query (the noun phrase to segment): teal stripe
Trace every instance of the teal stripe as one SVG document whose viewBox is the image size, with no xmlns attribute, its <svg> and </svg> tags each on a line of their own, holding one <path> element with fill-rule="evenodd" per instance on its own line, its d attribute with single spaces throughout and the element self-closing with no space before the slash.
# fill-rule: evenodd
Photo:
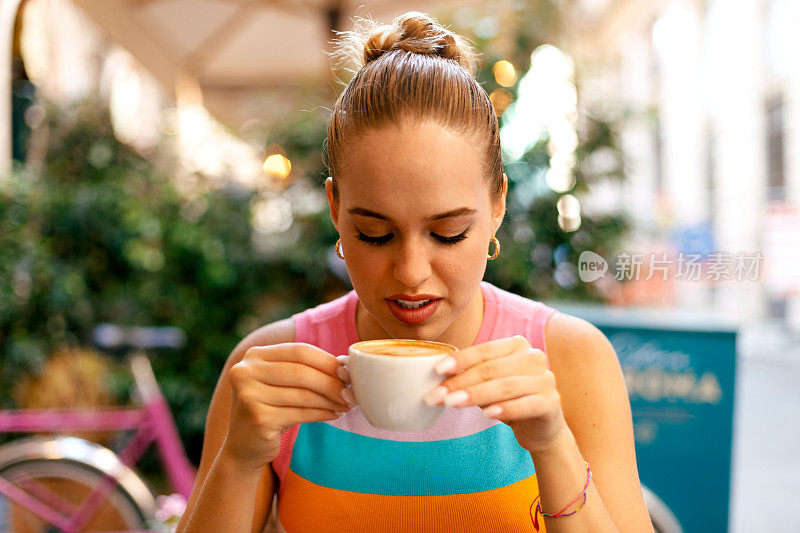
<svg viewBox="0 0 800 533">
<path fill-rule="evenodd" d="M 292 471 L 309 481 L 329 488 L 371 494 L 417 496 L 458 494 L 497 489 L 517 482 L 534 474 L 535 470 L 530 454 L 518 444 L 510 427 L 502 423 L 472 435 L 446 440 L 416 442 L 393 441 L 363 436 L 343 430 L 322 422 L 301 424 L 293 449 L 290 467 Z"/>
</svg>

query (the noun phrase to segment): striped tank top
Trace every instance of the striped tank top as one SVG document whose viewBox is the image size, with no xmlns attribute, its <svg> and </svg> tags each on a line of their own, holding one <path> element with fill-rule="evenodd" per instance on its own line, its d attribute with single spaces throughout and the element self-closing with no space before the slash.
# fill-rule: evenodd
<svg viewBox="0 0 800 533">
<path fill-rule="evenodd" d="M 419 431 L 395 431 L 372 428 L 357 406 L 336 420 L 295 425 L 283 434 L 280 453 L 272 463 L 278 477 L 276 525 L 278 532 L 404 532 L 514 533 L 534 531 L 528 509 L 538 494 L 537 478 L 530 454 L 518 444 L 510 427 L 500 421 L 484 418 L 479 407 L 446 407 L 434 427 Z M 544 325 L 555 309 L 480 281 L 484 299 L 484 316 L 474 345 L 519 334 L 526 336 L 531 346 L 545 351 Z M 355 320 L 357 296 L 354 289 L 340 298 L 294 315 L 296 342 L 310 343 L 334 355 L 346 354 L 350 345 L 359 341 Z"/>
</svg>

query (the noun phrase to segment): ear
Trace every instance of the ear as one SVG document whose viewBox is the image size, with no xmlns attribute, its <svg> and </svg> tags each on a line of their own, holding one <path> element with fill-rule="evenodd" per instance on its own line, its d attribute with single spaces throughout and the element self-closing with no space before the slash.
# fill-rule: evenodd
<svg viewBox="0 0 800 533">
<path fill-rule="evenodd" d="M 338 233 L 338 218 L 339 204 L 334 200 L 333 193 L 333 182 L 332 177 L 329 176 L 325 181 L 325 185 L 326 195 L 328 199 L 330 214 L 334 226 Z"/>
<path fill-rule="evenodd" d="M 503 172 L 503 189 L 500 200 L 494 205 L 493 220 L 493 228 L 492 235 L 495 235 L 497 231 L 503 222 L 506 209 L 506 199 L 508 187 L 508 180 L 507 175 Z"/>
</svg>

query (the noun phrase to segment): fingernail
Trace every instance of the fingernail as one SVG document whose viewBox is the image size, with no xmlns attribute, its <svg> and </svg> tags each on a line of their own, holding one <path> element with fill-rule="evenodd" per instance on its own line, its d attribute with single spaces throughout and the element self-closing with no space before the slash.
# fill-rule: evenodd
<svg viewBox="0 0 800 533">
<path fill-rule="evenodd" d="M 344 383 L 348 384 L 351 382 L 349 374 L 345 369 L 344 367 L 340 366 L 339 366 L 336 371 L 337 375 Z"/>
<path fill-rule="evenodd" d="M 466 401 L 469 399 L 469 395 L 466 391 L 462 390 L 458 390 L 446 395 L 443 399 L 444 404 L 448 406 L 454 406 Z"/>
<path fill-rule="evenodd" d="M 356 405 L 356 401 L 355 397 L 353 393 L 350 389 L 346 388 L 342 388 L 340 391 L 340 395 L 345 402 L 348 406 L 353 407 Z"/>
<path fill-rule="evenodd" d="M 454 369 L 456 365 L 456 362 L 454 358 L 448 356 L 443 359 L 437 363 L 434 367 L 437 373 L 442 374 L 450 371 Z"/>
<path fill-rule="evenodd" d="M 448 388 L 443 386 L 439 386 L 427 394 L 424 399 L 428 406 L 432 406 L 436 405 L 443 399 L 448 392 Z"/>
<path fill-rule="evenodd" d="M 502 412 L 502 408 L 498 406 L 491 406 L 482 410 L 482 415 L 487 418 L 499 416 Z"/>
</svg>

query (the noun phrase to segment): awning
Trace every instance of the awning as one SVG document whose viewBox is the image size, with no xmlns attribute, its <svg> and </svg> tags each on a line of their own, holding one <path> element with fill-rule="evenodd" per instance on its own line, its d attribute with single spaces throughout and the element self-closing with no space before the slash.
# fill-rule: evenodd
<svg viewBox="0 0 800 533">
<path fill-rule="evenodd" d="M 446 2 L 420 0 L 412 2 L 393 0 L 350 2 L 329 0 L 74 0 L 112 39 L 122 45 L 173 93 L 186 80 L 199 85 L 206 106 L 224 122 L 241 123 L 245 118 L 232 100 L 246 100 L 249 92 L 331 79 L 331 61 L 325 53 L 334 34 L 332 30 L 353 29 L 352 16 L 368 16 L 387 23 L 394 17 L 406 11 L 417 10 L 435 14 L 436 6 Z M 447 2 L 448 7 L 454 7 L 456 2 Z"/>
</svg>

